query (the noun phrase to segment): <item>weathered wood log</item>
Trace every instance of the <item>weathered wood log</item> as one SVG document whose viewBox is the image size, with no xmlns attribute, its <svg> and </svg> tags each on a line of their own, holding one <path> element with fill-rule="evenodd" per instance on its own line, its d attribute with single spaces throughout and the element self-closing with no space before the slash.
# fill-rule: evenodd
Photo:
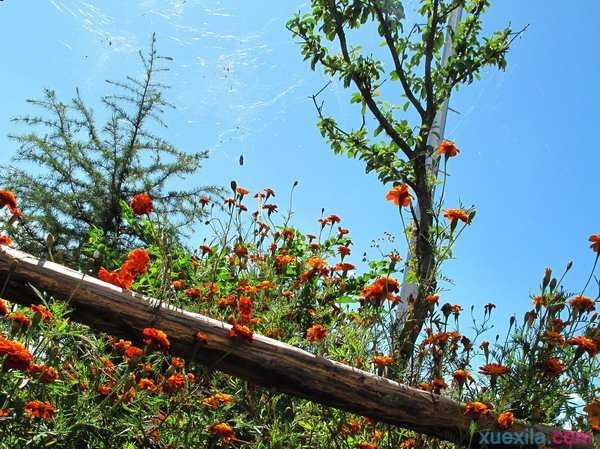
<svg viewBox="0 0 600 449">
<path fill-rule="evenodd" d="M 451 399 L 418 390 L 319 356 L 257 334 L 251 343 L 229 338 L 230 324 L 162 304 L 157 300 L 127 291 L 54 263 L 36 258 L 20 251 L 0 246 L 0 286 L 4 287 L 4 299 L 24 305 L 40 303 L 33 286 L 58 300 L 68 301 L 72 311 L 69 317 L 95 330 L 139 342 L 144 327 L 156 327 L 166 332 L 172 344 L 172 353 L 202 363 L 255 384 L 377 420 L 421 433 L 474 448 L 483 447 L 478 434 L 470 436 L 471 419 L 464 414 L 464 405 Z M 547 437 L 560 429 L 539 425 L 528 427 L 516 424 L 512 432 L 541 433 Z M 479 430 L 497 430 L 495 416 L 479 418 Z M 206 344 L 199 343 L 194 336 L 199 330 L 209 336 Z M 538 447 L 521 443 L 505 444 L 500 447 Z M 583 442 L 572 447 L 590 449 L 593 444 Z"/>
</svg>

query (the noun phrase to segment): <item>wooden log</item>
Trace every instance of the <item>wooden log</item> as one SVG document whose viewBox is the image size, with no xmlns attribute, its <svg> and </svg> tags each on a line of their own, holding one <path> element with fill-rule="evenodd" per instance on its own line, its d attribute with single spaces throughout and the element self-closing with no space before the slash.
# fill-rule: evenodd
<svg viewBox="0 0 600 449">
<path fill-rule="evenodd" d="M 95 330 L 139 342 L 144 327 L 156 327 L 166 332 L 171 342 L 173 354 L 208 365 L 214 368 L 261 386 L 384 422 L 448 441 L 476 448 L 482 447 L 479 435 L 470 436 L 471 419 L 464 414 L 464 405 L 451 399 L 412 388 L 382 377 L 315 355 L 303 350 L 257 334 L 251 343 L 230 338 L 228 334 L 231 326 L 223 322 L 162 304 L 158 300 L 127 291 L 54 263 L 36 258 L 26 253 L 6 247 L 0 247 L 0 286 L 4 287 L 4 299 L 24 305 L 38 303 L 39 299 L 32 286 L 59 300 L 68 301 L 71 309 L 70 318 Z M 559 429 L 541 425 L 529 426 L 515 425 L 513 432 L 541 433 L 548 437 Z M 479 430 L 497 430 L 495 416 L 479 418 Z M 199 331 L 209 336 L 206 344 L 199 343 L 194 336 Z M 497 447 L 538 447 L 521 443 L 513 445 L 507 444 Z M 572 447 L 590 449 L 593 444 L 583 442 Z"/>
</svg>

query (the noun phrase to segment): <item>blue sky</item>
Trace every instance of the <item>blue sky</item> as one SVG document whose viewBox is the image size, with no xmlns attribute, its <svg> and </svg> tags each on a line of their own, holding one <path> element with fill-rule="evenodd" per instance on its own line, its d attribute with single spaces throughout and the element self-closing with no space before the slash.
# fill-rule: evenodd
<svg viewBox="0 0 600 449">
<path fill-rule="evenodd" d="M 293 12 L 307 9 L 308 1 L 257 0 L 253 2 L 202 0 L 107 0 L 86 2 L 78 0 L 3 1 L 0 5 L 0 34 L 4 54 L 0 80 L 0 164 L 6 164 L 16 148 L 5 136 L 17 130 L 10 117 L 31 112 L 24 99 L 39 95 L 43 87 L 51 87 L 66 101 L 77 87 L 93 107 L 101 94 L 108 92 L 104 80 L 140 73 L 135 51 L 146 48 L 152 31 L 157 33 L 159 52 L 175 59 L 164 80 L 173 86 L 169 96 L 178 108 L 166 117 L 170 128 L 163 133 L 171 142 L 188 151 L 210 149 L 211 156 L 195 183 L 228 185 L 232 179 L 251 190 L 273 187 L 282 206 L 294 180 L 300 183 L 294 199 L 294 223 L 306 232 L 316 232 L 321 207 L 342 217 L 342 224 L 353 231 L 355 261 L 385 230 L 399 235 L 401 227 L 396 211 L 383 199 L 386 189 L 372 175 L 366 176 L 360 162 L 333 155 L 315 128 L 315 112 L 308 97 L 324 84 L 327 78 L 308 69 L 284 24 Z M 535 289 L 546 265 L 560 269 L 572 258 L 576 263 L 567 284 L 576 290 L 582 286 L 594 260 L 586 240 L 590 234 L 600 232 L 600 211 L 598 205 L 600 153 L 597 148 L 600 61 L 597 56 L 596 31 L 600 3 L 578 4 L 556 0 L 497 0 L 485 20 L 488 30 L 512 23 L 515 28 L 531 25 L 510 53 L 507 72 L 486 72 L 481 81 L 456 93 L 450 105 L 461 114 L 450 114 L 446 136 L 458 142 L 461 156 L 451 162 L 447 205 L 474 204 L 479 210 L 475 221 L 458 243 L 455 260 L 445 264 L 445 274 L 456 282 L 443 299 L 465 305 L 495 302 L 501 318 L 529 307 L 528 294 Z M 346 122 L 357 116 L 342 88 L 336 82 L 328 91 L 327 108 Z M 242 152 L 246 162 L 242 168 L 236 163 Z M 406 2 L 408 10 L 415 2 Z"/>
</svg>

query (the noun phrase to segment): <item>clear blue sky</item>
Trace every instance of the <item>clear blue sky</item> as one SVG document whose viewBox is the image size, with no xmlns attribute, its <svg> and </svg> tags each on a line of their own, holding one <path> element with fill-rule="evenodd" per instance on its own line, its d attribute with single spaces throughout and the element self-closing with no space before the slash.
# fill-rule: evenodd
<svg viewBox="0 0 600 449">
<path fill-rule="evenodd" d="M 315 232 L 321 208 L 341 216 L 343 225 L 351 228 L 355 243 L 354 261 L 385 231 L 396 233 L 401 229 L 396 210 L 383 200 L 386 189 L 372 176 L 365 176 L 360 162 L 333 156 L 315 128 L 315 113 L 308 97 L 322 86 L 326 78 L 309 70 L 284 26 L 291 13 L 307 8 L 308 1 L 259 0 L 251 2 L 227 0 L 89 0 L 6 0 L 0 4 L 0 32 L 3 62 L 0 77 L 0 164 L 6 164 L 16 148 L 5 136 L 17 128 L 8 121 L 12 116 L 31 112 L 24 99 L 38 95 L 43 87 L 53 88 L 66 101 L 77 86 L 94 107 L 100 94 L 107 92 L 104 80 L 140 72 L 135 51 L 146 48 L 151 32 L 157 31 L 160 53 L 173 57 L 172 72 L 164 79 L 173 86 L 170 97 L 178 109 L 168 115 L 169 129 L 165 134 L 178 147 L 191 150 L 210 149 L 211 155 L 197 183 L 228 185 L 231 178 L 253 191 L 268 186 L 276 190 L 281 207 L 294 180 L 300 181 L 295 200 L 295 224 L 306 232 Z M 462 154 L 450 166 L 449 207 L 461 201 L 478 207 L 477 219 L 456 247 L 457 260 L 445 264 L 446 274 L 457 282 L 444 299 L 466 305 L 496 302 L 502 317 L 529 306 L 528 293 L 537 286 L 545 265 L 562 268 L 570 258 L 576 261 L 569 283 L 575 290 L 582 286 L 594 259 L 586 241 L 590 234 L 600 232 L 600 212 L 598 205 L 600 153 L 597 142 L 600 66 L 597 45 L 597 19 L 600 13 L 600 3 L 551 0 L 497 0 L 485 22 L 490 30 L 511 22 L 516 28 L 530 23 L 529 30 L 510 52 L 508 71 L 485 73 L 481 81 L 456 93 L 451 104 L 461 115 L 451 114 L 446 135 L 458 143 Z M 327 107 L 349 121 L 355 114 L 340 86 L 333 85 Z M 247 163 L 240 168 L 236 161 L 242 152 Z"/>
</svg>

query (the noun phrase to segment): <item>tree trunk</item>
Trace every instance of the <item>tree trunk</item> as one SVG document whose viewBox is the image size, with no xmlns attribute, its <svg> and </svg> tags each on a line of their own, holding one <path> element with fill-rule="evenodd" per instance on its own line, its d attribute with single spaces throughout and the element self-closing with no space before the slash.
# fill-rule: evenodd
<svg viewBox="0 0 600 449">
<path fill-rule="evenodd" d="M 51 262 L 40 260 L 17 250 L 0 247 L 0 281 L 4 287 L 3 294 L 8 300 L 24 305 L 40 302 L 32 286 L 59 300 L 68 301 L 72 310 L 69 317 L 98 331 L 139 342 L 144 327 L 156 327 L 166 332 L 172 344 L 172 353 L 247 380 L 256 384 L 342 410 L 373 418 L 378 421 L 402 427 L 445 440 L 466 445 L 472 440 L 470 448 L 480 448 L 478 435 L 470 436 L 471 419 L 464 414 L 464 405 L 450 399 L 415 389 L 310 353 L 295 347 L 258 335 L 249 343 L 228 337 L 230 325 L 207 317 L 172 307 L 157 300 L 127 291 Z M 540 425 L 529 427 L 515 425 L 514 431 L 534 431 L 549 435 L 556 429 Z M 496 423 L 494 415 L 479 419 L 479 430 L 495 429 Z M 199 330 L 209 336 L 206 345 L 197 341 L 194 336 Z M 591 449 L 591 443 L 575 446 L 583 449 Z"/>
</svg>

